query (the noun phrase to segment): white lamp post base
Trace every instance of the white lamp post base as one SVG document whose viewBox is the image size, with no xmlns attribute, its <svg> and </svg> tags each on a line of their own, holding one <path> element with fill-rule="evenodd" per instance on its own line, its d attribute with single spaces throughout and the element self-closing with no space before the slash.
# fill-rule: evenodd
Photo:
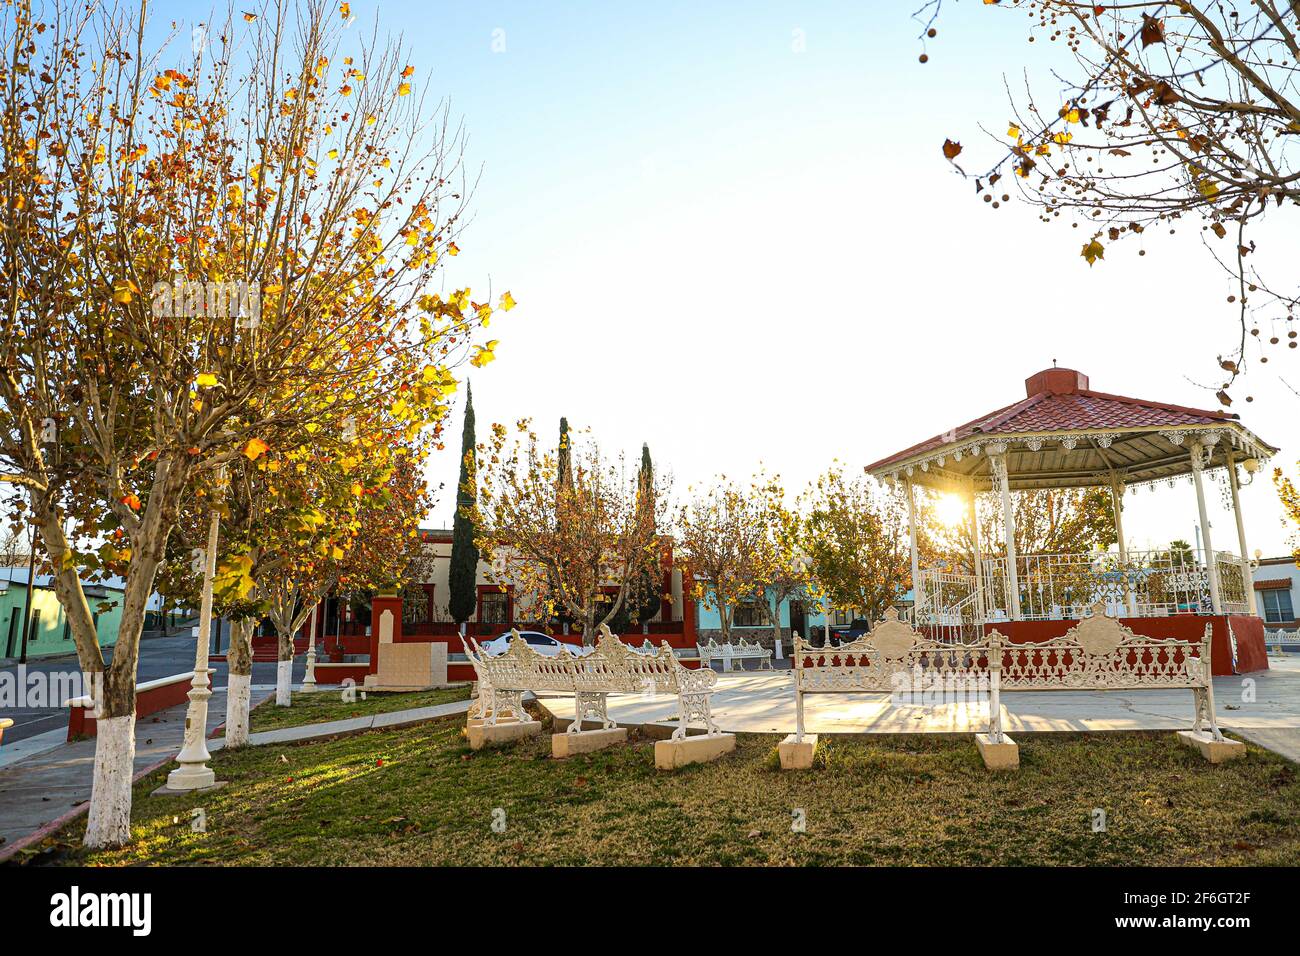
<svg viewBox="0 0 1300 956">
<path fill-rule="evenodd" d="M 190 791 L 204 789 L 214 786 L 216 782 L 215 773 L 208 767 L 201 765 L 179 767 L 169 773 L 165 789 L 175 791 Z"/>
</svg>

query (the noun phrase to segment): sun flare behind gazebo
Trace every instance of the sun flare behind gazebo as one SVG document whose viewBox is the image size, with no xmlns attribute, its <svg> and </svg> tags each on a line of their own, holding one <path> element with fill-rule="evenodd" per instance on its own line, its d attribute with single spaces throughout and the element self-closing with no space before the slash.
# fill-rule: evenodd
<svg viewBox="0 0 1300 956">
<path fill-rule="evenodd" d="M 1238 468 L 1254 474 L 1277 450 L 1246 428 L 1235 414 L 1091 391 L 1087 375 L 1056 366 L 1027 378 L 1025 398 L 867 466 L 868 473 L 905 491 L 908 504 L 915 624 L 943 633 L 970 635 L 997 625 L 1013 640 L 1034 640 L 1060 634 L 1099 601 L 1139 633 L 1165 637 L 1193 635 L 1208 619 L 1214 628 L 1216 674 L 1267 668 L 1262 623 L 1257 616 L 1245 531 L 1240 509 Z M 1114 506 L 1118 554 L 1017 554 L 1011 492 L 1026 489 L 1108 487 Z M 1124 490 L 1190 474 L 1196 492 L 1201 549 L 1128 550 L 1123 531 Z M 972 573 L 919 566 L 913 486 L 920 485 L 964 499 L 975 550 Z M 1214 547 L 1206 509 L 1203 472 L 1221 468 L 1227 472 L 1240 555 Z M 1002 555 L 980 555 L 976 493 L 985 491 L 999 494 L 1005 535 Z"/>
</svg>

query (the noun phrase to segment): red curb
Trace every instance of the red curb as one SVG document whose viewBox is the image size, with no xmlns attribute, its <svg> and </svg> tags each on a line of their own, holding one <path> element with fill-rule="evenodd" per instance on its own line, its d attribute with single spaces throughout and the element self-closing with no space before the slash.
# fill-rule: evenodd
<svg viewBox="0 0 1300 956">
<path fill-rule="evenodd" d="M 86 801 L 25 837 L 6 847 L 0 848 L 0 864 L 4 862 L 21 850 L 44 839 L 52 833 L 58 831 L 82 814 L 88 811 L 90 800 Z M 132 786 L 144 777 L 173 761 L 180 750 L 175 753 L 167 756 L 144 768 L 132 777 Z"/>
</svg>

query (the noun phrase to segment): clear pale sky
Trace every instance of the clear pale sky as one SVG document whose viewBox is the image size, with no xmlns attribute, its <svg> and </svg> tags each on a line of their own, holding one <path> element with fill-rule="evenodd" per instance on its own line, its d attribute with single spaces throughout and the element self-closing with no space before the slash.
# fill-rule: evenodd
<svg viewBox="0 0 1300 956">
<path fill-rule="evenodd" d="M 1198 227 L 1146 238 L 1147 254 L 1119 245 L 1091 269 L 1079 255 L 1086 229 L 1039 222 L 1033 210 L 1014 201 L 992 211 L 940 154 L 945 136 L 963 142 L 966 169 L 980 172 L 997 151 L 980 126 L 1001 137 L 1010 113 L 1004 81 L 1022 87 L 1025 70 L 1042 103 L 1058 104 L 1050 67 L 1068 68 L 1063 49 L 1041 37 L 1029 45 L 1026 15 L 973 2 L 948 3 L 923 66 L 913 1 L 853 0 L 844 2 L 464 3 L 351 0 L 359 28 L 373 19 L 411 45 L 417 80 L 448 96 L 470 132 L 468 158 L 484 172 L 449 283 L 512 291 L 520 306 L 492 327 L 499 360 L 472 376 L 480 437 L 490 422 L 530 417 L 548 435 L 562 416 L 593 430 L 606 450 L 636 457 L 644 440 L 681 491 L 719 472 L 743 478 L 761 462 L 797 489 L 836 458 L 855 468 L 1024 395 L 1023 379 L 1053 362 L 1085 371 L 1096 390 L 1214 408 L 1215 356 L 1233 347 L 1230 285 L 1201 247 Z M 1293 471 L 1299 399 L 1277 377 L 1300 388 L 1300 356 L 1276 353 L 1235 394 L 1246 425 L 1283 450 L 1273 462 Z M 1185 484 L 1127 499 L 1126 532 L 1139 546 L 1194 536 L 1195 496 Z M 1249 547 L 1280 554 L 1289 533 L 1266 473 L 1244 491 Z M 450 525 L 460 425 L 459 409 L 428 477 L 446 485 L 430 523 Z M 1236 551 L 1235 527 L 1211 490 L 1215 544 Z M 1295 214 L 1282 238 L 1295 250 Z M 161 14 L 178 17 L 182 3 L 167 3 Z"/>
</svg>

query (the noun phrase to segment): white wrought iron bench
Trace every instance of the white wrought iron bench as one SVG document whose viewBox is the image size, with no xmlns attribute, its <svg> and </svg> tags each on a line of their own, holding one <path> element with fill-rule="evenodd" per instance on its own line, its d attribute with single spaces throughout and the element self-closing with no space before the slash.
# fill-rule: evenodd
<svg viewBox="0 0 1300 956">
<path fill-rule="evenodd" d="M 918 682 L 988 698 L 987 733 L 976 737 L 987 766 L 993 768 L 1018 766 L 1018 749 L 1002 729 L 1000 694 L 1003 688 L 1019 691 L 1125 691 L 1188 689 L 1194 694 L 1193 728 L 1179 736 L 1214 762 L 1244 753 L 1244 745 L 1224 739 L 1215 716 L 1211 670 L 1211 625 L 1207 624 L 1200 642 L 1141 636 L 1105 613 L 1105 605 L 1097 604 L 1092 613 L 1060 637 L 1037 643 L 1013 643 L 996 630 L 969 644 L 951 644 L 935 641 L 899 619 L 893 608 L 866 636 L 837 648 L 810 648 L 795 637 L 794 665 L 796 704 L 796 734 L 781 745 L 783 766 L 810 766 L 817 737 L 805 734 L 804 695 L 811 693 L 918 693 Z"/>
<path fill-rule="evenodd" d="M 744 670 L 743 660 L 754 659 L 761 661 L 759 669 L 772 669 L 773 650 L 764 648 L 756 642 L 746 642 L 742 637 L 738 642 L 718 644 L 712 637 L 706 644 L 697 644 L 696 648 L 703 668 L 711 667 L 712 660 L 722 660 L 725 670 L 730 671 L 733 660 L 740 670 Z"/>
<path fill-rule="evenodd" d="M 514 632 L 505 653 L 490 656 L 471 638 L 466 637 L 466 655 L 479 677 L 479 698 L 470 711 L 470 719 L 492 727 L 506 719 L 526 723 L 529 719 L 522 705 L 523 693 L 571 693 L 574 697 L 574 718 L 565 732 L 571 735 L 582 734 L 585 721 L 598 721 L 605 731 L 617 726 L 608 716 L 607 699 L 610 694 L 674 695 L 677 699 L 678 725 L 672 732 L 672 741 L 687 740 L 689 721 L 702 720 L 708 738 L 735 737 L 720 733 L 711 714 L 710 697 L 718 677 L 709 669 L 688 669 L 678 660 L 666 642 L 649 654 L 627 645 L 602 625 L 595 649 L 580 654 L 563 647 L 557 656 L 543 656 Z"/>
<path fill-rule="evenodd" d="M 1264 636 L 1265 650 L 1272 649 L 1282 652 L 1288 649 L 1300 650 L 1300 631 L 1290 631 L 1283 629 L 1271 629 L 1265 628 Z"/>
</svg>

